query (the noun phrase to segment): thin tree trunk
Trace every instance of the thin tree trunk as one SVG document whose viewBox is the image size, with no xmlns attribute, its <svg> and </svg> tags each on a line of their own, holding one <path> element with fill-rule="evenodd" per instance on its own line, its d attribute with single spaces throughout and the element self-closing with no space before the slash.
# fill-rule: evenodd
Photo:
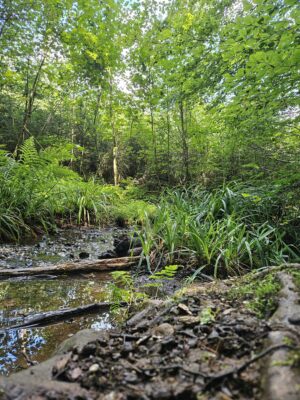
<svg viewBox="0 0 300 400">
<path fill-rule="evenodd" d="M 170 136 L 171 128 L 170 121 L 169 108 L 168 106 L 167 113 L 167 161 L 168 177 L 168 181 L 170 184 L 171 176 L 171 167 L 170 150 Z"/>
<path fill-rule="evenodd" d="M 46 326 L 50 324 L 56 323 L 67 320 L 71 318 L 93 313 L 101 311 L 107 311 L 115 304 L 112 302 L 102 302 L 100 303 L 95 303 L 81 306 L 74 308 L 67 308 L 59 310 L 51 311 L 29 316 L 26 317 L 22 323 L 5 328 L 0 331 L 0 333 L 4 333 L 9 330 L 16 329 L 22 329 L 28 327 L 37 327 Z M 129 304 L 121 301 L 120 306 L 125 306 Z"/>
<path fill-rule="evenodd" d="M 97 130 L 97 121 L 99 113 L 100 104 L 102 92 L 101 93 L 101 89 L 99 86 L 99 91 L 97 97 L 96 107 L 94 113 L 93 124 L 93 128 L 95 140 L 95 145 L 97 153 L 99 149 Z"/>
<path fill-rule="evenodd" d="M 26 136 L 30 134 L 28 127 L 31 119 L 33 108 L 35 97 L 36 97 L 37 89 L 41 74 L 43 65 L 45 64 L 46 54 L 44 54 L 41 60 L 31 88 L 29 88 L 29 59 L 28 62 L 28 68 L 26 82 L 25 87 L 25 91 L 26 97 L 24 113 L 22 127 L 18 140 L 17 147 L 25 140 Z"/>
<path fill-rule="evenodd" d="M 181 130 L 180 128 L 182 143 L 182 160 L 183 166 L 185 173 L 185 180 L 187 183 L 190 179 L 189 164 L 189 152 L 187 138 L 187 125 L 185 117 L 184 107 L 183 100 L 180 100 L 179 106 L 180 116 L 180 120 Z"/>
<path fill-rule="evenodd" d="M 150 119 L 152 138 L 153 147 L 154 157 L 155 171 L 157 175 L 157 166 L 158 168 L 157 161 L 157 144 L 155 128 L 154 119 L 154 114 L 153 109 L 151 104 L 150 109 Z"/>
<path fill-rule="evenodd" d="M 112 99 L 113 97 L 112 78 L 110 74 L 110 111 L 111 127 L 113 142 L 113 167 L 114 185 L 118 187 L 119 181 L 119 177 L 118 158 L 118 146 L 116 133 L 114 116 Z"/>
<path fill-rule="evenodd" d="M 118 164 L 118 148 L 116 144 L 117 143 L 114 143 L 113 152 L 113 168 L 114 180 L 114 184 L 116 187 L 119 183 L 119 179 Z"/>
</svg>

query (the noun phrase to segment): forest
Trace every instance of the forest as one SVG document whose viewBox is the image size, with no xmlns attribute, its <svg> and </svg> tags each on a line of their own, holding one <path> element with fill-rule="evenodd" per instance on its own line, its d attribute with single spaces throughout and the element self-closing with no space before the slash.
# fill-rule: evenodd
<svg viewBox="0 0 300 400">
<path fill-rule="evenodd" d="M 300 398 L 300 350 L 298 329 L 300 322 L 300 110 L 299 95 L 300 39 L 299 32 L 300 10 L 298 0 L 0 0 L 0 376 L 0 386 L 5 400 L 19 398 L 123 400 L 130 399 L 170 399 L 221 400 L 236 399 L 295 400 Z M 42 385 L 39 381 L 44 367 L 48 377 Z M 53 360 L 49 371 L 43 366 L 46 359 Z M 60 346 L 68 350 L 59 354 Z"/>
</svg>

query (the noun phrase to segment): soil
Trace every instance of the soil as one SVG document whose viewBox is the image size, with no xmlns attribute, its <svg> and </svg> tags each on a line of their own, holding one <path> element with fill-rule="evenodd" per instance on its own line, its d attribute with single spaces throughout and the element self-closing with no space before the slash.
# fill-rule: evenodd
<svg viewBox="0 0 300 400">
<path fill-rule="evenodd" d="M 75 339 L 61 346 L 60 354 L 33 368 L 0 380 L 0 400 L 132 400 L 136 399 L 151 400 L 157 399 L 198 400 L 244 400 L 273 399 L 272 390 L 268 392 L 264 391 L 262 378 L 267 379 L 270 387 L 277 387 L 272 381 L 275 372 L 279 376 L 291 377 L 290 370 L 296 375 L 299 365 L 290 364 L 290 351 L 298 351 L 294 355 L 299 356 L 299 335 L 296 328 L 299 318 L 299 296 L 289 279 L 285 286 L 283 274 L 282 296 L 285 300 L 279 302 L 278 312 L 269 321 L 258 318 L 255 313 L 249 310 L 242 298 L 233 300 L 227 293 L 233 284 L 232 280 L 201 283 L 174 295 L 179 282 L 169 280 L 163 287 L 163 291 L 173 295 L 170 300 L 150 300 L 140 305 L 137 311 L 137 303 L 130 312 L 130 318 L 119 327 L 105 331 L 88 333 L 88 341 L 84 335 L 79 342 Z M 289 384 L 292 390 L 286 390 L 284 400 L 295 400 L 300 398 L 299 386 L 295 385 L 296 380 L 292 378 Z M 136 289 L 149 283 L 147 278 L 140 276 L 135 283 Z M 286 342 L 286 330 L 294 332 L 293 341 Z M 283 381 L 276 389 L 276 393 L 282 393 L 281 388 L 285 385 Z M 278 352 L 284 364 L 276 363 Z M 266 375 L 266 366 L 271 375 Z M 282 367 L 286 369 L 283 376 Z"/>
<path fill-rule="evenodd" d="M 78 384 L 84 392 L 78 397 L 72 397 L 75 392 L 56 391 L 48 388 L 37 388 L 30 394 L 40 397 L 29 397 L 28 393 L 19 399 L 69 399 L 73 398 L 105 400 L 114 399 L 220 399 L 261 399 L 260 384 L 260 371 L 258 363 L 254 363 L 239 374 L 236 370 L 262 349 L 263 343 L 270 330 L 267 322 L 257 319 L 253 313 L 245 309 L 242 304 L 228 300 L 225 293 L 227 288 L 224 284 L 215 291 L 212 284 L 207 284 L 186 294 L 177 301 L 168 302 L 158 301 L 152 302 L 145 308 L 133 316 L 119 329 L 99 334 L 99 338 L 78 349 L 76 346 L 62 358 L 57 361 L 52 370 L 52 380 L 72 384 L 77 391 Z M 12 399 L 8 392 L 3 399 Z"/>
</svg>

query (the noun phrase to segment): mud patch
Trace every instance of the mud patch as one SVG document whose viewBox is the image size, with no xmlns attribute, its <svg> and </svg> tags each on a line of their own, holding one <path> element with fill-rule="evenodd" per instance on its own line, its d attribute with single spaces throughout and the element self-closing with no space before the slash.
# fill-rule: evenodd
<svg viewBox="0 0 300 400">
<path fill-rule="evenodd" d="M 262 348 L 263 341 L 269 330 L 266 322 L 258 319 L 252 313 L 241 308 L 233 308 L 233 304 L 224 298 L 211 294 L 192 296 L 181 299 L 179 303 L 161 303 L 151 306 L 134 316 L 120 332 L 115 331 L 87 345 L 80 351 L 76 349 L 66 357 L 64 364 L 57 365 L 53 371 L 53 377 L 59 381 L 79 383 L 82 387 L 92 392 L 97 391 L 99 399 L 215 399 L 217 394 L 223 394 L 220 398 L 251 399 L 259 399 L 259 372 L 257 366 L 251 366 L 240 374 L 229 373 L 226 377 L 226 371 L 231 371 L 241 365 Z"/>
</svg>

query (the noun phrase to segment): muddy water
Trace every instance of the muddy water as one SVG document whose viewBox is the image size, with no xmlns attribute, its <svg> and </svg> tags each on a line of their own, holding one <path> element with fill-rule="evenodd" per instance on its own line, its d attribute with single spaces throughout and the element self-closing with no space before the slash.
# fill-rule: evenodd
<svg viewBox="0 0 300 400">
<path fill-rule="evenodd" d="M 6 281 L 0 281 L 0 330 L 23 322 L 25 316 L 67 307 L 74 307 L 100 301 L 106 301 L 108 297 L 107 287 L 110 280 L 110 274 L 83 274 L 73 277 L 53 277 L 28 279 L 24 278 L 17 278 Z M 60 343 L 81 329 L 90 328 L 98 330 L 110 328 L 112 322 L 109 313 L 99 313 L 82 317 L 78 317 L 65 322 L 40 328 L 36 328 L 13 330 L 6 330 L 4 334 L 0 334 L 0 374 L 8 374 L 27 367 L 29 358 L 32 362 L 40 362 L 51 356 Z M 55 237 L 45 237 L 36 243 L 19 246 L 6 245 L 0 246 L 0 267 L 10 268 L 48 265 L 80 258 L 84 252 L 84 258 L 97 259 L 101 252 L 108 250 L 112 248 L 114 230 L 79 230 L 60 231 Z"/>
</svg>

